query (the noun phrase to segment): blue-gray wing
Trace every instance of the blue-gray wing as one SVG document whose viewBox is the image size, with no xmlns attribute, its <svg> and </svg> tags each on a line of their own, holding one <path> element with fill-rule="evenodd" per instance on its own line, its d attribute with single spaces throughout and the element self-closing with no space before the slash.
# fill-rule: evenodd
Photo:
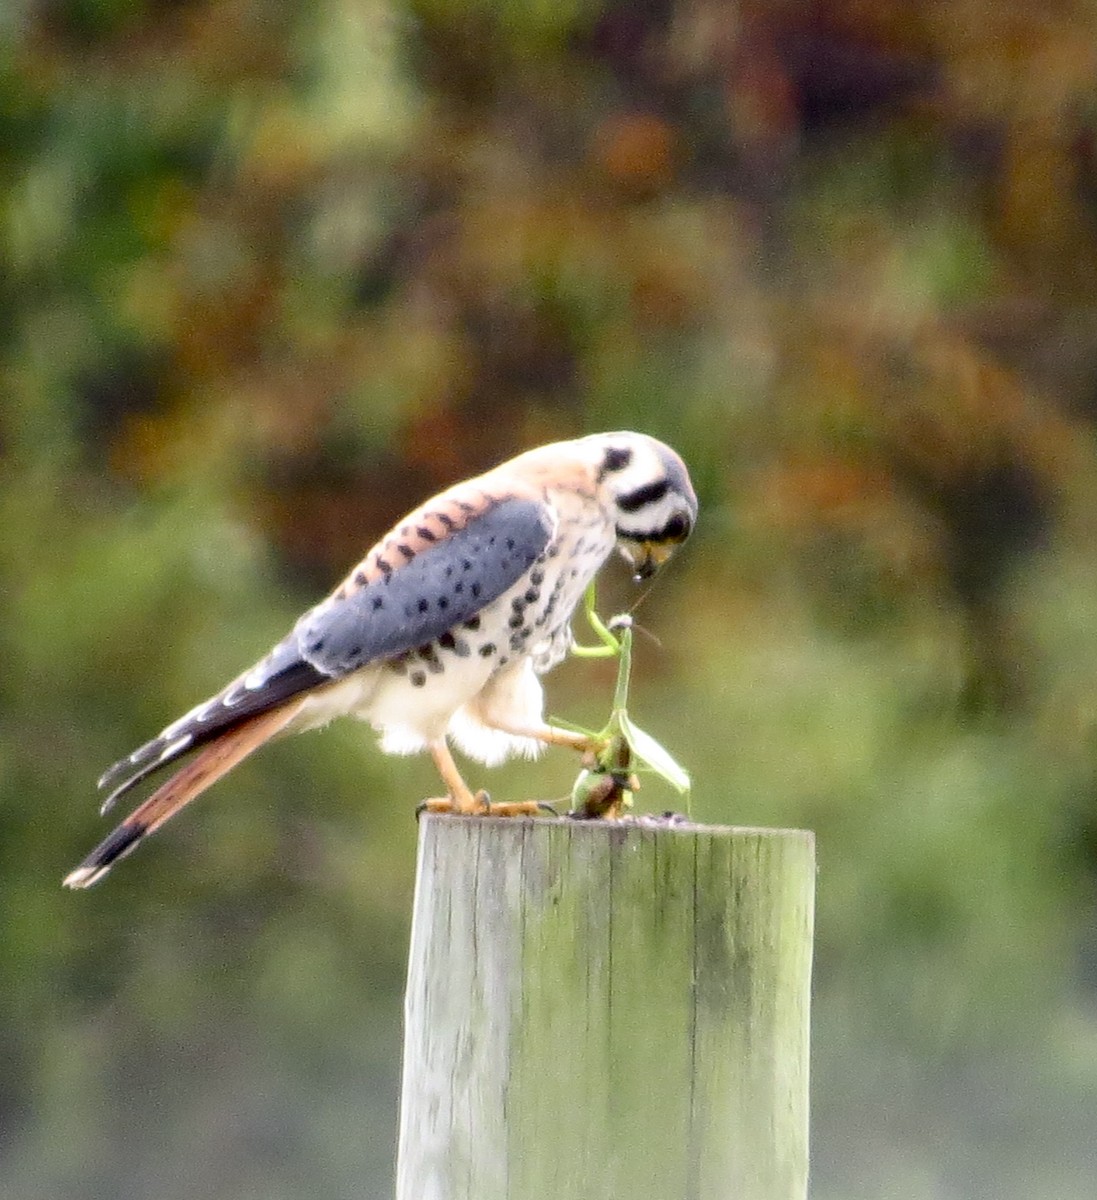
<svg viewBox="0 0 1097 1200">
<path fill-rule="evenodd" d="M 336 679 L 373 661 L 393 657 L 432 641 L 470 618 L 517 583 L 547 548 L 554 526 L 546 504 L 531 499 L 509 498 L 492 503 L 462 527 L 407 559 L 404 564 L 345 597 L 332 597 L 305 615 L 294 630 L 302 659 L 325 675 Z"/>
<path fill-rule="evenodd" d="M 511 497 L 492 501 L 445 537 L 412 546 L 398 541 L 393 554 L 401 562 L 349 594 L 337 593 L 306 613 L 291 632 L 266 657 L 211 698 L 168 726 L 160 735 L 108 769 L 98 783 L 111 791 L 102 807 L 106 811 L 116 799 L 151 774 L 230 729 L 283 704 L 298 694 L 326 685 L 374 661 L 394 657 L 434 640 L 474 615 L 513 586 L 546 550 L 554 525 L 547 506 L 538 501 Z"/>
</svg>

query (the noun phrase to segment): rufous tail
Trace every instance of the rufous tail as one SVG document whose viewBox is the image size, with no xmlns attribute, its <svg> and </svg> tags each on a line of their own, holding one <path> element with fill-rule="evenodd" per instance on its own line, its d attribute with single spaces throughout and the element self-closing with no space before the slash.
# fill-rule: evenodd
<svg viewBox="0 0 1097 1200">
<path fill-rule="evenodd" d="M 278 733 L 292 720 L 304 703 L 303 699 L 276 708 L 234 727 L 210 743 L 152 794 L 88 855 L 83 862 L 64 879 L 64 886 L 75 889 L 87 888 L 101 880 L 116 862 L 133 851 L 142 839 L 153 832 L 245 758 Z"/>
</svg>

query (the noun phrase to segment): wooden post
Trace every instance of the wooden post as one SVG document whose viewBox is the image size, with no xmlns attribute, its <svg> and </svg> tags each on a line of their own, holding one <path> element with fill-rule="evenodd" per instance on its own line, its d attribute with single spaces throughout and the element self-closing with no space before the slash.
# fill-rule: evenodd
<svg viewBox="0 0 1097 1200">
<path fill-rule="evenodd" d="M 716 828 L 682 824 L 429 816 L 422 818 L 407 995 L 396 1200 L 805 1200 L 807 1179 L 808 1035 L 814 882 L 814 837 L 803 831 Z"/>
</svg>

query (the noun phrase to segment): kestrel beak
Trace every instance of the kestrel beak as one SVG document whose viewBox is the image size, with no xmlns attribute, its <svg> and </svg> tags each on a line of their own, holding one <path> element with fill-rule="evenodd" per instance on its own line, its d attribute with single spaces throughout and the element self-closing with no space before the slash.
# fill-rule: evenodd
<svg viewBox="0 0 1097 1200">
<path fill-rule="evenodd" d="M 676 542 L 657 542 L 645 541 L 638 544 L 636 550 L 628 549 L 627 555 L 634 568 L 634 581 L 641 582 L 651 578 L 664 563 L 670 558 L 677 546 Z"/>
</svg>

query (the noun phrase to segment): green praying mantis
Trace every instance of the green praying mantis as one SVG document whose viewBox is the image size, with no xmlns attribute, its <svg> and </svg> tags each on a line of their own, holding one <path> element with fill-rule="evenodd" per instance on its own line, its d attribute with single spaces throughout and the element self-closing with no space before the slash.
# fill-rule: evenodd
<svg viewBox="0 0 1097 1200">
<path fill-rule="evenodd" d="M 592 582 L 584 596 L 585 617 L 599 642 L 594 646 L 573 645 L 571 653 L 580 657 L 617 657 L 618 667 L 612 709 L 607 723 L 601 731 L 577 729 L 589 737 L 597 748 L 589 752 L 572 790 L 572 816 L 594 818 L 617 818 L 631 807 L 639 782 L 634 770 L 647 770 L 660 777 L 689 801 L 690 776 L 657 740 L 634 724 L 627 710 L 632 660 L 632 621 L 629 615 L 614 616 L 605 623 L 596 611 L 596 588 Z"/>
</svg>

